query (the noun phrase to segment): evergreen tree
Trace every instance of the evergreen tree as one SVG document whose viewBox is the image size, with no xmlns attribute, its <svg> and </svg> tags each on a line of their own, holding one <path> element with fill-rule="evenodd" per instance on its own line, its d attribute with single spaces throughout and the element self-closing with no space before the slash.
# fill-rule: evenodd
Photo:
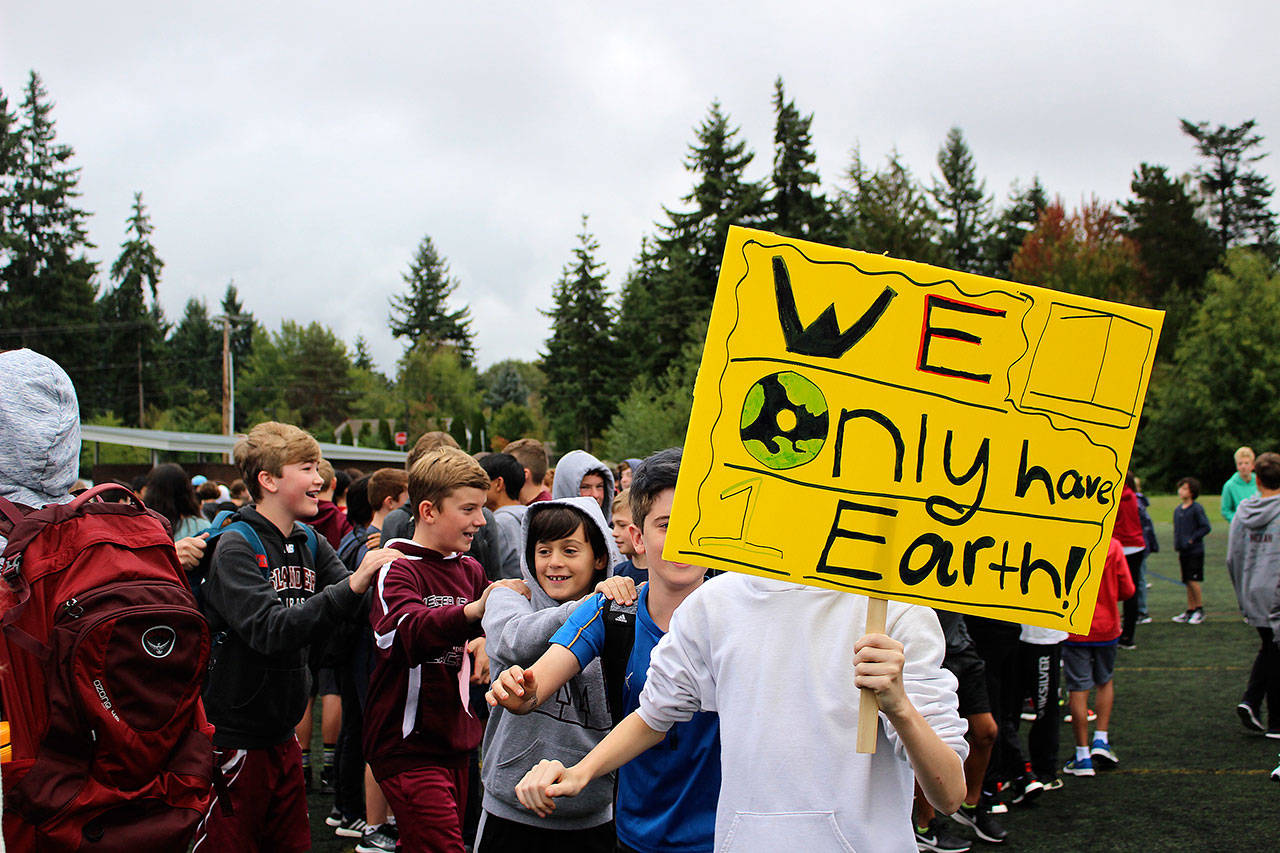
<svg viewBox="0 0 1280 853">
<path fill-rule="evenodd" d="M 450 312 L 445 302 L 458 286 L 458 281 L 449 276 L 448 263 L 438 252 L 430 236 L 424 236 L 417 248 L 408 270 L 402 277 L 408 288 L 408 294 L 391 297 L 390 329 L 395 337 L 406 339 L 411 347 L 423 343 L 434 346 L 447 345 L 455 348 L 464 364 L 471 364 L 474 357 L 469 311 L 466 307 Z"/>
<path fill-rule="evenodd" d="M 481 376 L 481 384 L 484 390 L 484 404 L 495 412 L 508 403 L 515 403 L 521 406 L 527 406 L 531 392 L 522 375 L 518 362 L 512 359 L 507 359 L 490 366 Z"/>
<path fill-rule="evenodd" d="M 820 178 L 816 170 L 816 153 L 813 148 L 811 133 L 813 114 L 801 115 L 793 100 L 787 100 L 782 77 L 777 77 L 773 99 L 775 118 L 772 194 L 769 199 L 769 226 L 774 231 L 792 237 L 821 241 L 829 238 L 833 222 L 829 205 L 819 189 Z"/>
<path fill-rule="evenodd" d="M 151 241 L 153 227 L 142 201 L 142 193 L 136 192 L 121 253 L 110 269 L 110 276 L 115 285 L 99 301 L 99 311 L 107 331 L 98 385 L 107 395 L 104 399 L 105 407 L 122 415 L 131 425 L 144 426 L 147 399 L 155 405 L 160 393 L 168 384 L 162 370 L 165 328 L 162 312 L 157 300 L 159 279 L 163 265 Z"/>
<path fill-rule="evenodd" d="M 170 406 L 182 405 L 189 398 L 198 393 L 202 394 L 208 405 L 220 412 L 222 373 L 222 348 L 221 327 L 210 320 L 207 308 L 203 301 L 191 297 L 187 302 L 181 319 L 171 333 L 167 343 L 169 370 Z"/>
<path fill-rule="evenodd" d="M 1195 174 L 1212 212 L 1221 251 L 1234 246 L 1253 246 L 1274 260 L 1280 252 L 1276 231 L 1276 214 L 1268 208 L 1274 189 L 1268 179 L 1252 167 L 1267 155 L 1251 153 L 1263 142 L 1263 137 L 1253 132 L 1257 121 L 1250 119 L 1235 127 L 1223 125 L 1212 128 L 1205 122 L 1192 123 L 1183 118 L 1180 129 L 1194 140 L 1198 153 L 1209 162 L 1196 169 Z"/>
<path fill-rule="evenodd" d="M 952 127 L 936 157 L 942 180 L 935 179 L 930 192 L 937 205 L 947 266 L 967 272 L 981 272 L 983 268 L 982 248 L 989 226 L 988 219 L 992 205 L 992 198 L 986 194 L 985 181 L 978 179 L 973 156 L 960 128 Z"/>
<path fill-rule="evenodd" d="M 614 386 L 613 340 L 611 335 L 614 311 L 608 302 L 603 264 L 595 259 L 600 246 L 589 232 L 585 215 L 578 245 L 573 251 L 574 260 L 566 265 L 553 291 L 554 308 L 545 313 L 553 323 L 542 365 L 547 379 L 546 393 L 547 407 L 554 437 L 560 450 L 580 448 L 590 451 L 593 441 L 608 423 L 616 404 L 617 390 Z"/>
<path fill-rule="evenodd" d="M 362 370 L 373 371 L 375 368 L 365 337 L 361 334 L 356 337 L 354 344 L 354 350 L 353 363 L 354 367 Z"/>
<path fill-rule="evenodd" d="M 254 331 L 256 326 L 254 315 L 245 309 L 233 280 L 228 283 L 220 303 L 221 315 L 229 318 L 230 326 L 229 345 L 238 376 L 240 375 L 240 367 L 246 364 L 253 348 Z"/>
<path fill-rule="evenodd" d="M 1047 195 L 1037 176 L 1025 191 L 1015 182 L 1009 193 L 1008 202 L 997 217 L 991 228 L 983 255 L 986 261 L 983 265 L 985 274 L 1002 278 L 1010 277 L 1010 264 L 1026 238 L 1036 226 L 1049 202 Z"/>
<path fill-rule="evenodd" d="M 1171 179 L 1164 167 L 1144 163 L 1134 172 L 1131 187 L 1134 197 L 1122 205 L 1125 212 L 1124 233 L 1136 243 L 1144 281 L 1144 289 L 1155 307 L 1162 308 L 1167 312 L 1159 344 L 1159 355 L 1166 359 L 1172 356 L 1181 331 L 1190 320 L 1201 300 L 1206 276 L 1219 259 L 1219 245 L 1217 235 L 1198 215 L 1196 202 L 1182 182 Z"/>
<path fill-rule="evenodd" d="M 95 265 L 85 254 L 91 247 L 85 225 L 88 214 L 77 206 L 79 167 L 70 166 L 74 152 L 70 146 L 58 143 L 52 115 L 53 105 L 37 74 L 31 71 L 15 129 L 13 115 L 0 108 L 7 131 L 1 155 L 5 161 L 3 231 L 0 235 L 0 347 L 31 347 L 57 360 L 69 373 L 80 391 L 87 391 L 94 382 L 101 341 L 95 307 Z M 92 409 L 81 401 L 82 413 Z"/>
<path fill-rule="evenodd" d="M 927 263 L 945 263 L 940 224 L 927 192 L 915 179 L 896 151 L 892 152 L 884 169 L 870 173 L 862 162 L 859 152 L 855 149 L 847 175 L 849 188 L 841 193 L 846 244 L 859 250 Z"/>
<path fill-rule="evenodd" d="M 665 210 L 670 222 L 661 227 L 660 247 L 664 255 L 681 254 L 684 259 L 680 265 L 668 265 L 668 272 L 679 272 L 684 279 L 676 289 L 689 292 L 688 305 L 677 305 L 680 310 L 710 308 L 730 225 L 757 225 L 765 221 L 764 184 L 745 180 L 745 170 L 755 156 L 739 137 L 739 128 L 731 126 L 718 101 L 713 101 L 706 117 L 696 130 L 696 142 L 692 143 L 684 166 L 698 177 L 694 189 L 680 200 L 693 206 L 692 210 L 681 212 Z M 686 323 L 694 318 L 686 315 Z"/>
</svg>

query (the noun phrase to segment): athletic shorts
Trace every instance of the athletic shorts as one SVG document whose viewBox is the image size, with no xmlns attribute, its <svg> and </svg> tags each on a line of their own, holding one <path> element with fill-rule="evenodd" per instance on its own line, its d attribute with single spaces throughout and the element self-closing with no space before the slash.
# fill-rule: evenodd
<svg viewBox="0 0 1280 853">
<path fill-rule="evenodd" d="M 963 717 L 992 712 L 986 681 L 984 662 L 973 647 L 969 647 L 960 652 L 947 655 L 942 665 L 956 676 L 957 680 L 958 714 Z"/>
<path fill-rule="evenodd" d="M 1204 564 L 1205 556 L 1203 551 L 1196 553 L 1191 553 L 1181 550 L 1178 554 L 1181 573 L 1181 579 L 1184 584 L 1190 582 L 1202 582 L 1204 577 Z"/>
<path fill-rule="evenodd" d="M 1064 687 L 1069 691 L 1086 691 L 1105 684 L 1112 680 L 1117 652 L 1117 645 L 1113 643 L 1109 645 L 1095 646 L 1064 644 L 1062 650 L 1062 670 Z"/>
<path fill-rule="evenodd" d="M 318 695 L 322 696 L 331 695 L 342 695 L 337 680 L 335 670 L 330 667 L 321 667 L 318 671 L 315 681 Z"/>
</svg>

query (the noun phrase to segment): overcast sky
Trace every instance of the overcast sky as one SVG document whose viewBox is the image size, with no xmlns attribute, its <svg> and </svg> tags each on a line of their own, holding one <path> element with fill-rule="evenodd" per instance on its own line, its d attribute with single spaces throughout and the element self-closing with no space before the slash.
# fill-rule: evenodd
<svg viewBox="0 0 1280 853">
<path fill-rule="evenodd" d="M 363 333 L 380 367 L 391 371 L 402 348 L 386 329 L 387 305 L 422 235 L 430 235 L 462 284 L 455 296 L 470 305 L 480 363 L 536 358 L 546 336 L 551 289 L 576 242 L 581 214 L 588 214 L 616 291 L 646 233 L 693 185 L 682 159 L 711 101 L 718 98 L 757 155 L 751 177 L 767 175 L 771 161 L 773 80 L 780 74 L 802 111 L 815 114 L 813 132 L 824 182 L 834 189 L 856 144 L 873 167 L 895 146 L 918 176 L 932 176 L 937 149 L 952 124 L 963 128 L 990 191 L 1003 200 L 1012 181 L 1034 177 L 1073 206 L 1087 195 L 1123 199 L 1134 167 L 1146 160 L 1186 172 L 1196 161 L 1178 118 L 1233 124 L 1255 117 L 1269 152 L 1280 137 L 1279 4 L 1273 2 L 1059 2 L 1040 12 L 1036 2 L 760 3 L 634 3 L 220 2 L 0 0 L 0 88 L 17 104 L 29 69 L 39 72 L 54 102 L 59 141 L 73 146 L 102 276 L 118 252 L 133 193 L 142 190 L 165 266 L 160 292 L 166 315 L 176 320 L 191 295 L 215 304 L 233 278 L 248 308 L 273 330 L 285 318 L 326 323 L 349 343 Z M 1270 156 L 1261 166 L 1276 184 L 1280 160 Z"/>
</svg>

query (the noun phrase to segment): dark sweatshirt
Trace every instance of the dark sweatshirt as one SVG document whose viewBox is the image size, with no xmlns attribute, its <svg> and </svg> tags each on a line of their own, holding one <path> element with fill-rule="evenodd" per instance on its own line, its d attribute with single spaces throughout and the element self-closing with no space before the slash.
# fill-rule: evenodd
<svg viewBox="0 0 1280 853">
<path fill-rule="evenodd" d="M 236 530 L 227 531 L 219 537 L 201 592 L 214 641 L 203 697 L 208 718 L 215 727 L 214 745 L 225 748 L 248 749 L 265 748 L 289 740 L 303 715 L 309 696 L 308 645 L 328 635 L 335 624 L 358 609 L 361 599 L 346 582 L 348 572 L 324 537 L 318 537 L 315 559 L 308 549 L 306 535 L 298 524 L 288 537 L 256 510 L 248 507 L 240 509 L 240 517 L 251 524 L 261 539 L 266 558 L 265 577 L 256 552 Z"/>
<path fill-rule="evenodd" d="M 327 539 L 330 545 L 336 550 L 347 532 L 351 530 L 352 526 L 344 511 L 331 501 L 319 500 L 317 515 L 304 521 L 309 524 L 322 536 Z"/>
<path fill-rule="evenodd" d="M 1211 527 L 1204 509 L 1198 502 L 1193 501 L 1188 507 L 1178 505 L 1173 511 L 1174 546 L 1176 551 L 1192 554 L 1204 554 L 1203 538 L 1211 532 Z"/>
<path fill-rule="evenodd" d="M 489 582 L 477 560 L 461 555 L 445 556 L 409 540 L 392 540 L 383 544 L 400 550 L 406 556 L 382 567 L 375 580 L 370 620 L 375 633 L 376 659 L 365 707 L 364 755 L 378 781 L 424 765 L 465 766 L 469 754 L 480 742 L 484 730 L 473 708 L 467 711 L 462 704 L 462 694 L 471 692 L 464 682 L 465 643 L 482 634 L 481 621 L 467 622 L 463 606 L 480 598 Z"/>
</svg>

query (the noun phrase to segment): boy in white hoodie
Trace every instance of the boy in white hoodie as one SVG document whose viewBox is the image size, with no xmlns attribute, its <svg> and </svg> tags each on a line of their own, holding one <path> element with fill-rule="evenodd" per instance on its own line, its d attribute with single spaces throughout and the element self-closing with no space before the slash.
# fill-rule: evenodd
<svg viewBox="0 0 1280 853">
<path fill-rule="evenodd" d="M 576 795 L 587 782 L 627 762 L 662 741 L 670 727 L 700 711 L 718 711 L 721 729 L 722 781 L 715 822 L 715 850 L 915 850 L 911 819 L 913 770 L 925 794 L 940 812 L 955 812 L 964 797 L 965 724 L 957 713 L 956 678 L 940 667 L 945 643 L 935 614 L 925 607 L 889 602 L 886 634 L 859 635 L 866 620 L 866 597 L 751 576 L 726 574 L 700 586 L 672 615 L 670 630 L 654 649 L 639 707 L 576 766 L 544 761 L 531 770 L 516 789 L 523 804 L 542 814 L 553 810 L 555 797 Z M 881 708 L 881 742 L 876 754 L 855 753 L 860 687 L 874 689 Z"/>
</svg>

